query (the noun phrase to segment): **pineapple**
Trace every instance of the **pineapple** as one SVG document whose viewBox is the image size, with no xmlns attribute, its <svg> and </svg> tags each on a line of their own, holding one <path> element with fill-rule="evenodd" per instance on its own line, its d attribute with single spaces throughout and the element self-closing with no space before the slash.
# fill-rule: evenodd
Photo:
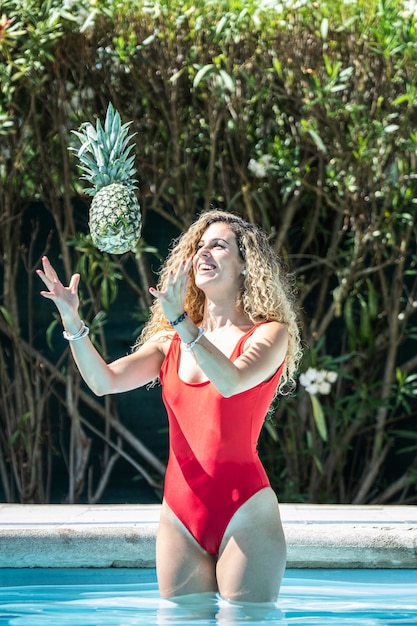
<svg viewBox="0 0 417 626">
<path fill-rule="evenodd" d="M 72 131 L 81 143 L 80 149 L 72 148 L 79 160 L 79 166 L 84 172 L 81 178 L 86 180 L 93 186 L 85 191 L 93 197 L 89 215 L 89 228 L 94 245 L 101 251 L 117 254 L 122 254 L 130 250 L 135 251 L 141 232 L 141 219 L 140 206 L 133 190 L 137 188 L 135 179 L 134 156 L 130 154 L 133 144 L 128 145 L 133 135 L 128 135 L 129 123 L 122 125 L 120 115 L 109 102 L 104 127 L 98 119 L 95 127 L 89 122 L 83 123 L 78 131 Z"/>
</svg>

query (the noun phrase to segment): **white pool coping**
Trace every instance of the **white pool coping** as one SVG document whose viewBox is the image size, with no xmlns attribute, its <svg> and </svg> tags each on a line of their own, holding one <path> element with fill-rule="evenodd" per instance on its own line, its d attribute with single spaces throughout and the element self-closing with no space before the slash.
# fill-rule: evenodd
<svg viewBox="0 0 417 626">
<path fill-rule="evenodd" d="M 24 505 L 0 503 L 0 568 L 64 568 L 155 567 L 155 540 L 160 511 L 160 505 Z M 288 549 L 288 568 L 394 568 L 417 569 L 417 506 L 373 506 L 280 504 L 280 508 Z"/>
</svg>

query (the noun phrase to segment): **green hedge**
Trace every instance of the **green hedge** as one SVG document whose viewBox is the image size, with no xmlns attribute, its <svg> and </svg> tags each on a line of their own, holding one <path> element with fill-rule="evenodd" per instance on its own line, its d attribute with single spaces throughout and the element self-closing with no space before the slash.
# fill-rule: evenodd
<svg viewBox="0 0 417 626">
<path fill-rule="evenodd" d="M 118 423 L 114 398 L 102 405 L 82 391 L 70 361 L 56 348 L 45 366 L 45 350 L 36 343 L 32 294 L 36 287 L 33 270 L 54 236 L 66 277 L 78 266 L 83 273 L 86 317 L 93 321 L 94 336 L 104 353 L 103 317 L 121 309 L 117 296 L 122 280 L 137 305 L 132 314 L 132 342 L 149 304 L 147 290 L 163 250 L 154 250 L 153 232 L 134 255 L 115 258 L 95 252 L 86 233 L 88 202 L 82 190 L 76 165 L 67 148 L 72 141 L 70 130 L 105 113 L 109 100 L 135 130 L 139 191 L 145 226 L 157 213 L 166 232 L 179 232 L 202 210 L 219 205 L 263 226 L 297 278 L 305 352 L 302 381 L 296 394 L 279 402 L 263 433 L 261 453 L 281 499 L 297 502 L 416 502 L 416 295 L 416 155 L 417 15 L 412 1 L 389 0 L 262 2 L 257 1 L 137 2 L 110 0 L 3 0 L 0 27 L 0 142 L 2 287 L 0 333 L 10 348 L 0 363 L 1 402 L 0 475 L 7 499 L 48 500 L 54 442 L 46 417 L 52 391 L 61 415 L 70 415 L 72 436 L 68 448 L 68 500 L 85 497 L 84 480 L 89 470 L 88 420 L 82 421 L 86 405 L 102 414 L 106 424 L 98 438 L 104 442 L 101 481 L 90 500 L 99 499 L 119 454 L 145 455 L 145 468 L 137 468 L 158 489 L 162 464 Z M 21 225 L 34 198 L 48 208 L 50 223 L 34 226 L 29 240 L 22 241 Z M 50 342 L 56 339 L 56 325 L 44 329 Z M 73 210 L 75 197 L 85 210 Z"/>
</svg>

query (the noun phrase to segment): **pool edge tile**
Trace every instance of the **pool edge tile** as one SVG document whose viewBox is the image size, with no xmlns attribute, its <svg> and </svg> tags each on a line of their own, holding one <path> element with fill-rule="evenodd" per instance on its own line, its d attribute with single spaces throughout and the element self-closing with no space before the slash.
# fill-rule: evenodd
<svg viewBox="0 0 417 626">
<path fill-rule="evenodd" d="M 20 568 L 43 567 L 49 568 L 108 567 L 155 567 L 155 541 L 161 505 L 24 505 L 0 503 L 0 568 Z M 417 506 L 296 505 L 284 503 L 279 505 L 288 547 L 288 568 L 396 568 L 417 569 Z"/>
</svg>

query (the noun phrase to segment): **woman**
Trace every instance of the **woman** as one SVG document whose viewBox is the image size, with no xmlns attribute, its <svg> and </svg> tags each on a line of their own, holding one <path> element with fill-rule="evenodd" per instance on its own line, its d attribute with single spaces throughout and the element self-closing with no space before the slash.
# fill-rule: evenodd
<svg viewBox="0 0 417 626">
<path fill-rule="evenodd" d="M 286 549 L 277 500 L 258 457 L 256 447 L 263 421 L 275 394 L 292 384 L 300 353 L 300 341 L 290 290 L 277 258 L 261 230 L 230 213 L 214 210 L 203 214 L 178 240 L 168 256 L 157 287 L 150 290 L 155 299 L 151 317 L 133 353 L 107 365 L 87 337 L 88 329 L 79 317 L 78 274 L 73 275 L 68 287 L 63 286 L 46 257 L 38 273 L 48 289 L 40 293 L 56 303 L 74 358 L 84 380 L 97 395 L 124 392 L 160 379 L 170 427 L 170 448 L 156 551 L 158 583 L 162 597 L 218 591 L 223 598 L 251 602 L 275 602 L 286 564 Z"/>
</svg>

